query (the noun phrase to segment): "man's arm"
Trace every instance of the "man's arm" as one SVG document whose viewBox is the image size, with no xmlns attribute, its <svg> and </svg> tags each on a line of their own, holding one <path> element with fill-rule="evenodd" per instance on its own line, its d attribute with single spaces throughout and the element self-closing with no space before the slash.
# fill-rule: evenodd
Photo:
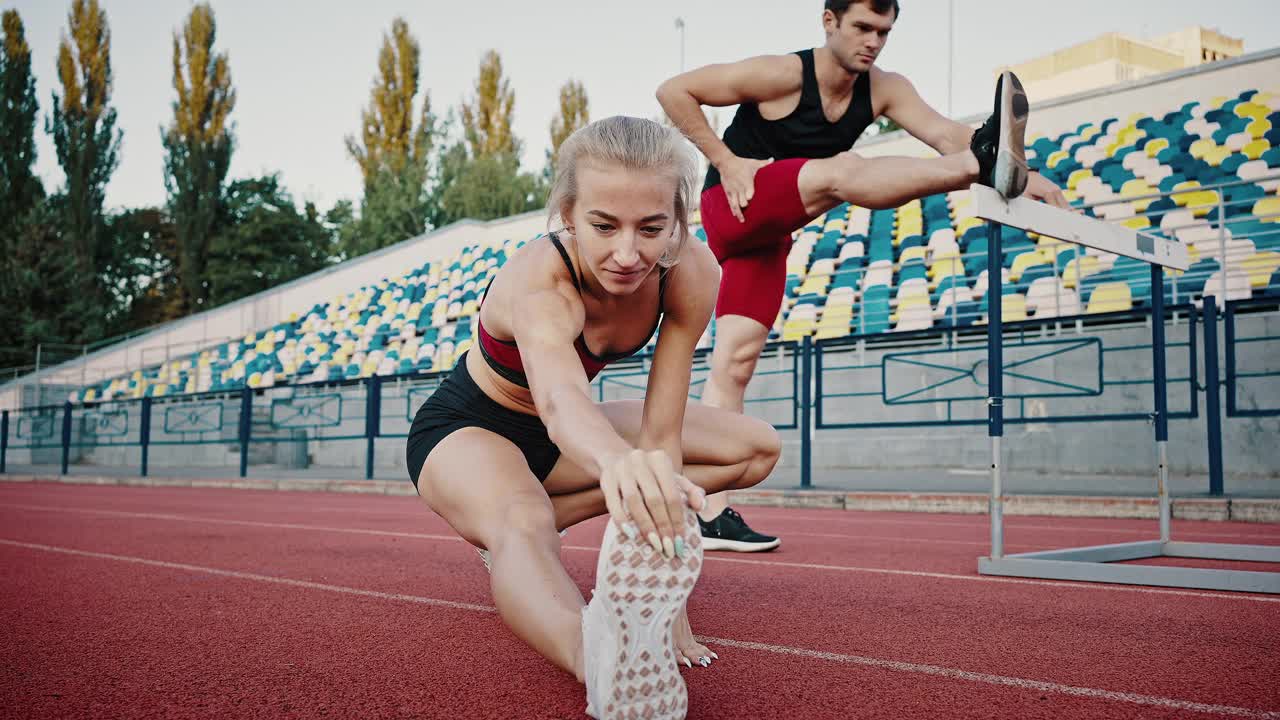
<svg viewBox="0 0 1280 720">
<path fill-rule="evenodd" d="M 662 84 L 655 95 L 677 128 L 696 145 L 720 173 L 722 184 L 730 210 L 740 222 L 744 220 L 743 211 L 754 196 L 754 173 L 772 160 L 739 159 L 713 131 L 702 112 L 701 105 L 723 106 L 752 102 L 758 103 L 781 98 L 800 91 L 802 81 L 799 56 L 761 56 L 729 64 L 710 65 L 673 77 Z"/>
<path fill-rule="evenodd" d="M 711 128 L 701 110 L 701 105 L 721 107 L 750 102 L 765 102 L 799 90 L 799 57 L 792 55 L 783 56 L 772 55 L 749 58 L 735 63 L 709 65 L 672 77 L 660 85 L 656 93 L 658 101 L 677 128 L 696 145 L 716 167 L 734 155 Z"/>
<path fill-rule="evenodd" d="M 884 98 L 882 114 L 891 119 L 912 135 L 944 155 L 960 152 L 968 148 L 974 129 L 943 116 L 921 98 L 911 82 L 901 74 L 889 72 L 880 72 L 874 78 L 876 83 L 872 92 Z"/>
</svg>

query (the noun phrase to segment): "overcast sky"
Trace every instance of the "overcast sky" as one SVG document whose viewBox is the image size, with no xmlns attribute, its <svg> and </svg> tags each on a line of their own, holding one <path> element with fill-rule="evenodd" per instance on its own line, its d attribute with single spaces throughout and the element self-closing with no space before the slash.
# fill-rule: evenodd
<svg viewBox="0 0 1280 720">
<path fill-rule="evenodd" d="M 421 83 L 429 92 L 433 110 L 442 115 L 471 93 L 481 55 L 490 48 L 498 50 L 516 93 L 515 132 L 524 142 L 523 160 L 527 169 L 541 170 L 561 84 L 571 76 L 584 82 L 594 119 L 620 113 L 653 117 L 660 111 L 652 94 L 659 82 L 680 70 L 681 38 L 674 19 L 685 19 L 684 61 L 686 68 L 764 53 L 780 53 L 822 44 L 820 0 L 649 0 L 645 2 L 604 0 L 359 0 L 214 0 L 218 50 L 228 52 L 238 103 L 232 115 L 237 142 L 231 177 L 278 171 L 295 198 L 315 200 L 323 211 L 341 198 L 359 199 L 361 176 L 342 145 L 344 135 L 356 132 L 375 71 L 380 40 L 397 14 L 404 17 L 423 48 Z M 1280 46 L 1275 0 L 1072 0 L 955 0 L 954 116 L 969 115 L 989 106 L 993 70 L 1112 31 L 1150 37 L 1199 23 L 1244 40 L 1246 53 Z M 161 127 L 170 121 L 172 97 L 171 38 L 192 5 L 185 0 L 102 0 L 112 29 L 113 99 L 124 135 L 121 163 L 106 192 L 109 207 L 163 203 Z M 902 0 L 903 13 L 879 62 L 883 68 L 907 74 L 927 100 L 946 113 L 948 66 L 948 0 Z M 67 25 L 68 0 L 0 0 L 0 7 L 20 10 L 32 50 L 43 125 L 56 84 L 56 47 Z M 50 139 L 39 130 L 37 170 L 50 190 L 63 182 Z"/>
</svg>

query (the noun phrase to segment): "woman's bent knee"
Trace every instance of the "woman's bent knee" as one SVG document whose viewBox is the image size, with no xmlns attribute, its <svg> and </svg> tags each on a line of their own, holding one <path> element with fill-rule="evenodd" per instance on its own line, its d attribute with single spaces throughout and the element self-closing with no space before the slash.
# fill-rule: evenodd
<svg viewBox="0 0 1280 720">
<path fill-rule="evenodd" d="M 554 508 L 549 499 L 512 500 L 495 517 L 495 527 L 490 528 L 486 542 L 490 549 L 505 542 L 516 542 L 524 544 L 534 544 L 547 543 L 558 544 L 559 536 L 556 531 Z"/>
</svg>

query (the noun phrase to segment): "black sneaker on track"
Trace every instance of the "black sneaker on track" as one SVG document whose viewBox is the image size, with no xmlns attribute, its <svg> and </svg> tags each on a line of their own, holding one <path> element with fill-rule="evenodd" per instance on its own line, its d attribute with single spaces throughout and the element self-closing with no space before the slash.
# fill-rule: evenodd
<svg viewBox="0 0 1280 720">
<path fill-rule="evenodd" d="M 779 546 L 781 541 L 777 538 L 756 532 L 750 528 L 740 514 L 731 508 L 727 508 L 710 523 L 699 518 L 704 551 L 760 552 L 771 550 Z"/>
<path fill-rule="evenodd" d="M 974 134 L 969 147 L 979 161 L 980 170 L 978 182 L 993 188 L 1007 199 L 1019 196 L 1025 189 L 1029 172 L 1025 157 L 1025 131 L 1029 105 L 1021 83 L 1013 72 L 1005 71 L 997 81 L 994 112 Z"/>
</svg>

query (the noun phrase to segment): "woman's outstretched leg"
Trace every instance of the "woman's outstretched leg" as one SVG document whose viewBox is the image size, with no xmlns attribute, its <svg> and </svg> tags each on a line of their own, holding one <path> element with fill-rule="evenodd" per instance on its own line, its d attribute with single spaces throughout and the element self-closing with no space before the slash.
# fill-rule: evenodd
<svg viewBox="0 0 1280 720">
<path fill-rule="evenodd" d="M 541 655 L 583 681 L 581 614 L 585 603 L 577 587 L 562 566 L 552 504 L 519 450 L 511 442 L 480 428 L 465 428 L 448 436 L 432 450 L 419 479 L 419 492 L 425 502 L 471 544 L 487 549 L 490 555 L 491 585 L 494 601 L 503 620 L 513 632 Z"/>
</svg>

